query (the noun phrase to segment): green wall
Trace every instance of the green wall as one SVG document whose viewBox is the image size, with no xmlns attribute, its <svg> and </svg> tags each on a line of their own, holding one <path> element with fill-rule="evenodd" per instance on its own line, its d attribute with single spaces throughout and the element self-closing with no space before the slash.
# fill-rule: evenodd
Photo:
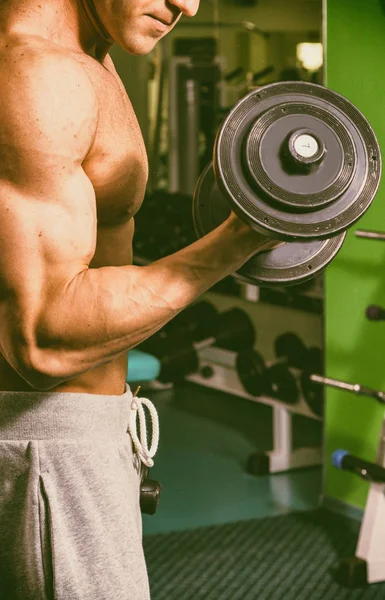
<svg viewBox="0 0 385 600">
<path fill-rule="evenodd" d="M 326 308 L 325 313 L 327 374 L 332 377 L 385 389 L 385 324 L 368 322 L 364 316 L 367 305 L 377 303 L 385 307 L 385 243 L 358 239 L 354 235 L 354 230 L 360 228 L 385 231 L 385 176 L 374 203 L 358 224 L 350 230 L 343 248 L 326 273 Z M 327 85 L 350 99 L 366 116 L 377 134 L 381 147 L 385 149 L 385 14 L 382 10 L 380 0 L 327 0 L 326 31 Z M 370 461 L 375 461 L 384 409 L 369 398 L 357 397 L 349 393 L 328 389 L 325 428 L 325 496 L 359 508 L 364 508 L 369 485 L 353 474 L 340 471 L 330 466 L 330 455 L 336 448 L 343 448 Z"/>
</svg>

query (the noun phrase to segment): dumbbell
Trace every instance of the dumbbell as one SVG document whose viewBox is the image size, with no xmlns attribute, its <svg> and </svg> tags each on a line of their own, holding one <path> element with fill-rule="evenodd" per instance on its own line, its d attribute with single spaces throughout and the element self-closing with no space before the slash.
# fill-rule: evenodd
<svg viewBox="0 0 385 600">
<path fill-rule="evenodd" d="M 308 351 L 305 345 L 298 335 L 292 332 L 287 332 L 277 337 L 274 343 L 274 347 L 276 359 L 273 364 L 268 367 L 265 375 L 267 388 L 267 394 L 275 398 L 280 399 L 290 404 L 296 403 L 299 397 L 299 393 L 296 379 L 290 368 L 303 369 L 306 367 L 308 358 Z"/>
<path fill-rule="evenodd" d="M 385 392 L 358 384 L 354 384 L 323 376 L 324 367 L 323 360 L 323 354 L 320 348 L 312 347 L 307 350 L 307 356 L 300 375 L 300 387 L 305 400 L 309 407 L 316 416 L 323 416 L 324 408 L 324 387 L 327 386 L 347 391 L 355 394 L 372 398 L 381 404 L 385 404 Z"/>
<path fill-rule="evenodd" d="M 290 366 L 300 369 L 304 367 L 308 358 L 308 351 L 304 343 L 298 335 L 293 332 L 288 332 L 278 335 L 274 342 L 274 349 L 276 358 L 283 360 Z"/>
<path fill-rule="evenodd" d="M 275 398 L 290 404 L 294 404 L 298 399 L 298 390 L 295 379 L 288 366 L 281 363 L 274 364 L 267 366 L 262 355 L 258 352 L 254 350 L 249 350 L 238 354 L 236 361 L 236 370 L 239 378 L 245 391 L 249 394 L 256 397 L 263 396 L 267 396 Z"/>
<path fill-rule="evenodd" d="M 308 372 L 315 373 L 321 371 L 322 354 L 320 348 L 313 348 L 307 349 L 299 337 L 292 333 L 280 335 L 275 342 L 275 353 L 278 359 L 267 366 L 259 352 L 251 351 L 242 352 L 237 356 L 236 369 L 240 380 L 245 390 L 252 395 L 257 396 L 266 395 L 280 400 L 289 404 L 295 404 L 299 398 L 299 391 L 295 375 L 292 371 L 293 367 L 301 370 L 301 386 L 306 401 L 314 414 L 321 416 L 323 409 L 323 397 L 322 390 L 316 385 L 314 390 L 311 385 L 305 386 L 309 379 Z"/>
<path fill-rule="evenodd" d="M 237 352 L 242 348 L 251 348 L 255 342 L 255 331 L 253 323 L 246 313 L 241 308 L 233 308 L 218 315 L 218 319 L 215 336 L 208 337 L 198 342 L 194 342 L 186 333 L 175 331 L 163 338 L 163 343 L 158 343 L 157 347 L 153 347 L 153 352 L 159 359 L 161 363 L 161 371 L 158 378 L 162 383 L 178 382 L 183 380 L 186 376 L 199 371 L 199 350 L 214 345 L 221 348 Z"/>
<path fill-rule="evenodd" d="M 276 359 L 270 365 L 266 365 L 263 356 L 255 350 L 247 349 L 238 353 L 236 361 L 236 371 L 245 391 L 254 396 L 266 395 L 280 400 L 292 405 L 298 401 L 299 393 L 295 377 L 291 371 L 291 367 L 302 368 L 307 355 L 306 348 L 302 341 L 296 334 L 290 332 L 278 336 L 274 343 Z"/>
<path fill-rule="evenodd" d="M 377 191 L 381 175 L 381 155 L 376 136 L 364 116 L 350 101 L 333 91 L 322 86 L 306 82 L 282 82 L 264 86 L 249 93 L 237 103 L 224 120 L 216 135 L 212 162 L 203 170 L 196 187 L 193 200 L 193 219 L 197 236 L 202 237 L 225 221 L 232 211 L 255 230 L 273 239 L 288 242 L 270 251 L 258 253 L 233 275 L 246 283 L 269 286 L 304 283 L 321 272 L 334 258 L 342 246 L 347 229 L 357 222 L 370 206 Z"/>
<path fill-rule="evenodd" d="M 307 350 L 307 356 L 306 363 L 300 375 L 300 386 L 302 394 L 307 404 L 314 414 L 320 417 L 322 417 L 324 413 L 324 392 L 323 388 L 315 383 L 312 376 L 321 376 L 324 372 L 324 356 L 322 350 L 317 347 L 312 347 Z"/>
</svg>

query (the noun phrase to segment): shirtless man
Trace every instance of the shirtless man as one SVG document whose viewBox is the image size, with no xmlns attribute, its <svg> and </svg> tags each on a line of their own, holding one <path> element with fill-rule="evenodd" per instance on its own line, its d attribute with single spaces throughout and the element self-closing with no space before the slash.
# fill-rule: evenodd
<svg viewBox="0 0 385 600">
<path fill-rule="evenodd" d="M 128 351 L 150 336 L 217 282 L 239 268 L 257 251 L 269 248 L 271 243 L 232 215 L 219 228 L 185 249 L 145 267 L 132 266 L 133 219 L 143 200 L 147 177 L 147 159 L 137 120 L 108 52 L 114 42 L 133 55 L 149 53 L 159 39 L 168 33 L 182 15 L 194 17 L 200 0 L 1 0 L 0 9 L 0 395 L 0 596 L 7 600 L 147 600 L 149 592 L 142 547 L 139 502 L 140 467 L 127 431 L 128 421 L 136 407 L 126 381 Z"/>
</svg>

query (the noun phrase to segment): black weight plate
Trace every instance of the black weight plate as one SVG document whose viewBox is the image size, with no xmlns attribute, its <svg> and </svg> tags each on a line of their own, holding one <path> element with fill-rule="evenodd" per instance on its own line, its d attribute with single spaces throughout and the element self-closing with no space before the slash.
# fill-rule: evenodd
<svg viewBox="0 0 385 600">
<path fill-rule="evenodd" d="M 237 278 L 247 283 L 262 286 L 288 286 L 306 282 L 322 272 L 336 256 L 344 241 L 346 232 L 329 239 L 309 242 L 291 242 L 267 252 L 260 253 L 251 258 L 236 274 Z"/>
<path fill-rule="evenodd" d="M 253 348 L 256 340 L 256 332 L 252 320 L 245 311 L 240 308 L 236 307 L 220 314 L 218 320 L 218 326 L 216 336 L 215 346 L 232 351 L 238 352 Z"/>
<path fill-rule="evenodd" d="M 223 122 L 216 137 L 214 152 L 214 171 L 221 192 L 237 215 L 258 230 L 270 232 L 270 236 L 279 239 L 288 239 L 293 237 L 324 239 L 344 231 L 360 218 L 369 207 L 377 191 L 381 174 L 381 153 L 376 137 L 367 120 L 353 104 L 341 95 L 322 86 L 305 82 L 286 82 L 268 85 L 253 91 L 239 101 Z M 283 155 L 287 155 L 288 138 L 296 131 L 307 132 L 325 151 L 317 167 L 309 170 L 300 166 L 294 170 L 284 167 Z"/>
<path fill-rule="evenodd" d="M 342 246 L 346 234 L 342 233 L 329 239 L 292 242 L 283 245 L 270 251 L 258 253 L 237 271 L 234 276 L 247 283 L 263 286 L 287 286 L 305 282 L 317 275 L 332 261 Z M 230 214 L 229 204 L 219 190 L 213 173 L 212 165 L 207 165 L 199 179 L 195 191 L 193 201 L 193 217 L 195 229 L 198 237 L 202 237 L 220 225 Z"/>
<path fill-rule="evenodd" d="M 288 404 L 295 404 L 298 400 L 299 396 L 299 392 L 294 375 L 290 372 L 289 368 L 284 365 L 278 363 L 273 365 L 267 369 L 266 376 L 267 394 Z"/>
<path fill-rule="evenodd" d="M 267 195 L 279 202 L 299 209 L 306 210 L 326 205 L 335 200 L 346 190 L 352 179 L 355 168 L 355 156 L 353 143 L 347 131 L 341 130 L 339 133 L 343 140 L 343 145 L 333 129 L 320 119 L 330 119 L 329 113 L 317 110 L 317 119 L 304 113 L 304 107 L 293 106 L 285 108 L 280 106 L 268 112 L 269 128 L 260 140 L 261 121 L 265 120 L 265 114 L 259 119 L 248 137 L 246 144 L 246 160 L 252 177 Z M 291 132 L 296 130 L 301 132 L 318 144 L 328 149 L 322 156 L 322 168 L 306 169 L 301 170 L 298 165 L 290 164 L 287 147 L 286 156 L 281 152 L 282 142 L 290 137 Z M 284 110 L 285 118 L 281 118 Z"/>
<path fill-rule="evenodd" d="M 274 342 L 275 357 L 279 358 L 283 358 L 287 360 L 288 366 L 295 367 L 300 369 L 304 367 L 308 354 L 307 348 L 298 335 L 292 332 L 288 332 L 278 336 Z"/>
<path fill-rule="evenodd" d="M 300 385 L 302 392 L 304 398 L 311 411 L 317 416 L 322 417 L 324 413 L 324 393 L 323 386 L 317 383 L 314 383 L 310 378 L 311 373 L 312 375 L 312 370 L 303 371 L 300 377 Z"/>
<path fill-rule="evenodd" d="M 238 353 L 236 360 L 236 370 L 241 383 L 246 392 L 253 396 L 260 396 L 264 393 L 265 383 L 264 374 L 265 376 L 265 363 L 261 354 L 253 350 L 249 350 Z"/>
<path fill-rule="evenodd" d="M 306 369 L 311 371 L 314 374 L 320 374 L 320 375 L 324 373 L 324 353 L 320 347 L 310 347 L 307 352 L 306 363 Z"/>
</svg>

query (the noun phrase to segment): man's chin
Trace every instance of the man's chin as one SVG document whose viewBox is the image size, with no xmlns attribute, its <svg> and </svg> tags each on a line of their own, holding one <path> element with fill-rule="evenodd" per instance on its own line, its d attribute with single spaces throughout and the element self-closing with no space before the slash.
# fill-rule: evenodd
<svg viewBox="0 0 385 600">
<path fill-rule="evenodd" d="M 149 54 L 154 48 L 161 38 L 155 38 L 147 37 L 140 40 L 130 41 L 130 43 L 125 41 L 119 42 L 121 41 L 116 42 L 124 51 L 132 55 L 137 56 L 141 56 Z"/>
</svg>

